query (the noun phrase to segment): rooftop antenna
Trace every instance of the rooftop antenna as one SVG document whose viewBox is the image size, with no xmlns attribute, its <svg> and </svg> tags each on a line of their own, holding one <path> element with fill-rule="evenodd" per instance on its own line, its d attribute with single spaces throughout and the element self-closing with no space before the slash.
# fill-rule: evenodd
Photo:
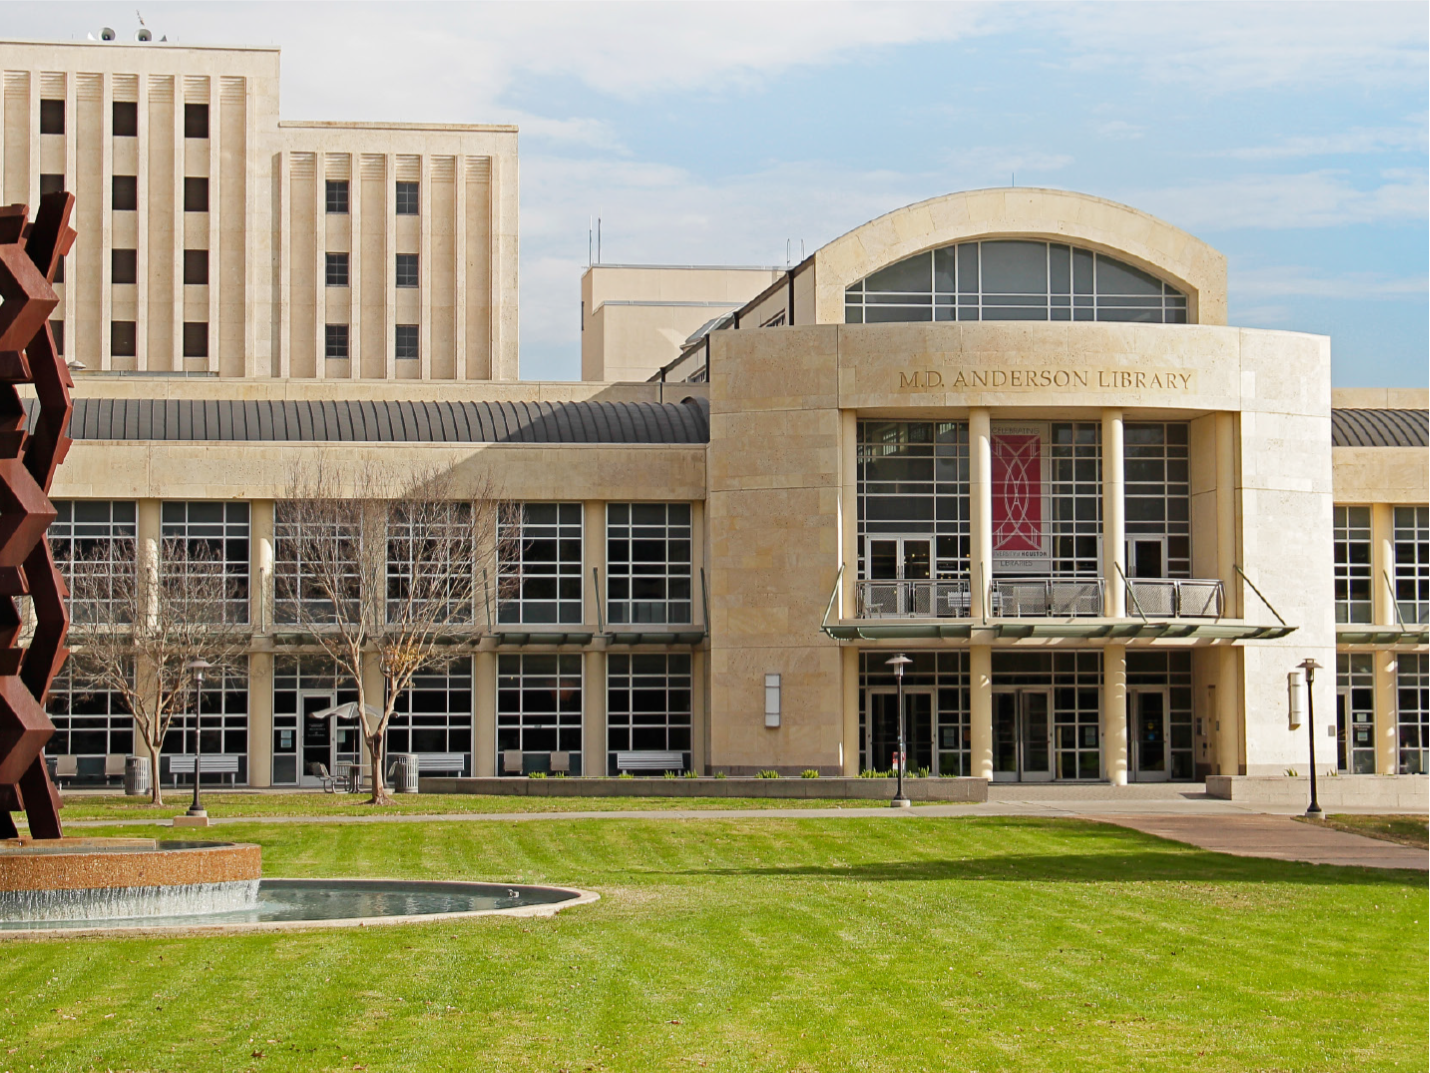
<svg viewBox="0 0 1430 1073">
<path fill-rule="evenodd" d="M 602 221 L 600 217 L 597 217 L 596 224 L 596 265 L 602 264 L 601 247 L 601 229 Z"/>
<path fill-rule="evenodd" d="M 790 264 L 791 240 L 787 237 L 786 250 L 786 256 L 785 260 L 786 268 L 788 268 Z"/>
<path fill-rule="evenodd" d="M 801 239 L 801 254 L 800 259 L 802 263 L 805 258 L 805 244 L 803 239 Z"/>
<path fill-rule="evenodd" d="M 588 216 L 588 269 L 593 265 L 593 256 L 594 230 L 592 218 Z"/>
<path fill-rule="evenodd" d="M 1010 173 L 1011 175 L 1011 186 L 1016 189 L 1016 171 Z"/>
</svg>

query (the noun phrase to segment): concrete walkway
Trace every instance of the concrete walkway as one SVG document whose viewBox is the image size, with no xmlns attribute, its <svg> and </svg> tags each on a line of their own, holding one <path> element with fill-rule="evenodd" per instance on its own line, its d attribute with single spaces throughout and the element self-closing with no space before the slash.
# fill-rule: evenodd
<svg viewBox="0 0 1430 1073">
<path fill-rule="evenodd" d="M 1430 854 L 1420 849 L 1300 822 L 1286 816 L 1254 815 L 1180 816 L 1115 814 L 1088 817 L 1212 851 L 1231 855 L 1344 866 L 1430 871 Z"/>
</svg>

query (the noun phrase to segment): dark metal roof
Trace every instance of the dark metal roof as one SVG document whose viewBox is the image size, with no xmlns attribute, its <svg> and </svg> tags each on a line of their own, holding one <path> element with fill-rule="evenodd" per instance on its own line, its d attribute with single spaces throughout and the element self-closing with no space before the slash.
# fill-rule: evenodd
<svg viewBox="0 0 1430 1073">
<path fill-rule="evenodd" d="M 611 402 L 546 403 L 182 400 L 120 399 L 77 399 L 69 433 L 75 440 L 502 443 L 701 444 L 709 442 L 709 402 L 691 398 L 679 403 Z"/>
<path fill-rule="evenodd" d="M 1399 409 L 1332 409 L 1332 429 L 1333 447 L 1412 447 L 1425 448 L 1430 442 L 1430 411 Z"/>
</svg>

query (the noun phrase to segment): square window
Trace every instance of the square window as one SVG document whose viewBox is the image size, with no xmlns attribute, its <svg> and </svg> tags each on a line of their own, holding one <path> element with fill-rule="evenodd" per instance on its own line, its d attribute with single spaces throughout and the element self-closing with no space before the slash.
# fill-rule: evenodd
<svg viewBox="0 0 1430 1073">
<path fill-rule="evenodd" d="M 112 249 L 112 264 L 111 283 L 116 284 L 135 284 L 137 280 L 137 251 L 132 249 Z"/>
<path fill-rule="evenodd" d="M 63 174 L 40 174 L 40 195 L 44 196 L 53 193 L 63 192 L 64 188 L 65 178 Z"/>
<path fill-rule="evenodd" d="M 396 185 L 396 215 L 418 215 L 420 210 L 420 184 L 416 182 L 406 182 L 398 181 Z"/>
<path fill-rule="evenodd" d="M 137 176 L 113 175 L 112 180 L 112 209 L 116 211 L 137 211 Z"/>
<path fill-rule="evenodd" d="M 209 353 L 209 326 L 207 322 L 185 322 L 183 333 L 183 357 L 188 358 L 207 358 Z"/>
<path fill-rule="evenodd" d="M 341 360 L 350 358 L 349 343 L 349 325 L 325 325 L 325 358 L 329 360 Z"/>
<path fill-rule="evenodd" d="M 395 358 L 401 360 L 414 360 L 419 358 L 419 330 L 417 325 L 406 325 L 400 324 L 396 326 L 395 339 Z"/>
<path fill-rule="evenodd" d="M 209 104 L 186 103 L 184 107 L 184 125 L 186 138 L 205 139 L 210 136 L 209 111 Z"/>
<path fill-rule="evenodd" d="M 349 287 L 349 253 L 326 253 L 325 258 L 325 281 L 327 287 Z"/>
<path fill-rule="evenodd" d="M 137 338 L 136 321 L 111 321 L 111 355 L 118 357 L 131 357 L 137 355 Z"/>
<path fill-rule="evenodd" d="M 185 177 L 184 182 L 184 212 L 209 212 L 209 179 L 201 177 Z"/>
<path fill-rule="evenodd" d="M 138 117 L 137 102 L 129 101 L 114 101 L 112 115 L 112 134 L 116 137 L 137 137 L 138 131 Z"/>
<path fill-rule="evenodd" d="M 349 214 L 349 184 L 347 180 L 326 180 L 326 213 L 331 214 Z"/>
<path fill-rule="evenodd" d="M 41 99 L 40 104 L 40 133 L 61 135 L 65 134 L 65 99 Z"/>
<path fill-rule="evenodd" d="M 195 250 L 185 249 L 184 254 L 184 285 L 207 285 L 209 281 L 209 251 L 201 249 Z"/>
<path fill-rule="evenodd" d="M 418 288 L 418 254 L 396 254 L 396 287 L 403 288 Z"/>
</svg>

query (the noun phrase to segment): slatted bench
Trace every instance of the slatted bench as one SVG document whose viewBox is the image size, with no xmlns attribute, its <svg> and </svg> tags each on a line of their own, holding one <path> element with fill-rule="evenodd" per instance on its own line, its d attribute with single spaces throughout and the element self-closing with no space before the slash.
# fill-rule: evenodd
<svg viewBox="0 0 1430 1073">
<path fill-rule="evenodd" d="M 239 756 L 227 754 L 204 755 L 196 758 L 193 754 L 177 754 L 169 756 L 169 771 L 172 776 L 182 774 L 193 775 L 197 758 L 201 774 L 216 774 L 232 776 L 235 781 L 239 770 Z"/>
<path fill-rule="evenodd" d="M 684 753 L 677 751 L 645 751 L 616 752 L 616 764 L 618 771 L 652 771 L 683 770 L 685 766 Z"/>
<path fill-rule="evenodd" d="M 442 773 L 449 774 L 460 777 L 466 768 L 466 753 L 417 753 L 416 758 L 419 775 Z"/>
</svg>

